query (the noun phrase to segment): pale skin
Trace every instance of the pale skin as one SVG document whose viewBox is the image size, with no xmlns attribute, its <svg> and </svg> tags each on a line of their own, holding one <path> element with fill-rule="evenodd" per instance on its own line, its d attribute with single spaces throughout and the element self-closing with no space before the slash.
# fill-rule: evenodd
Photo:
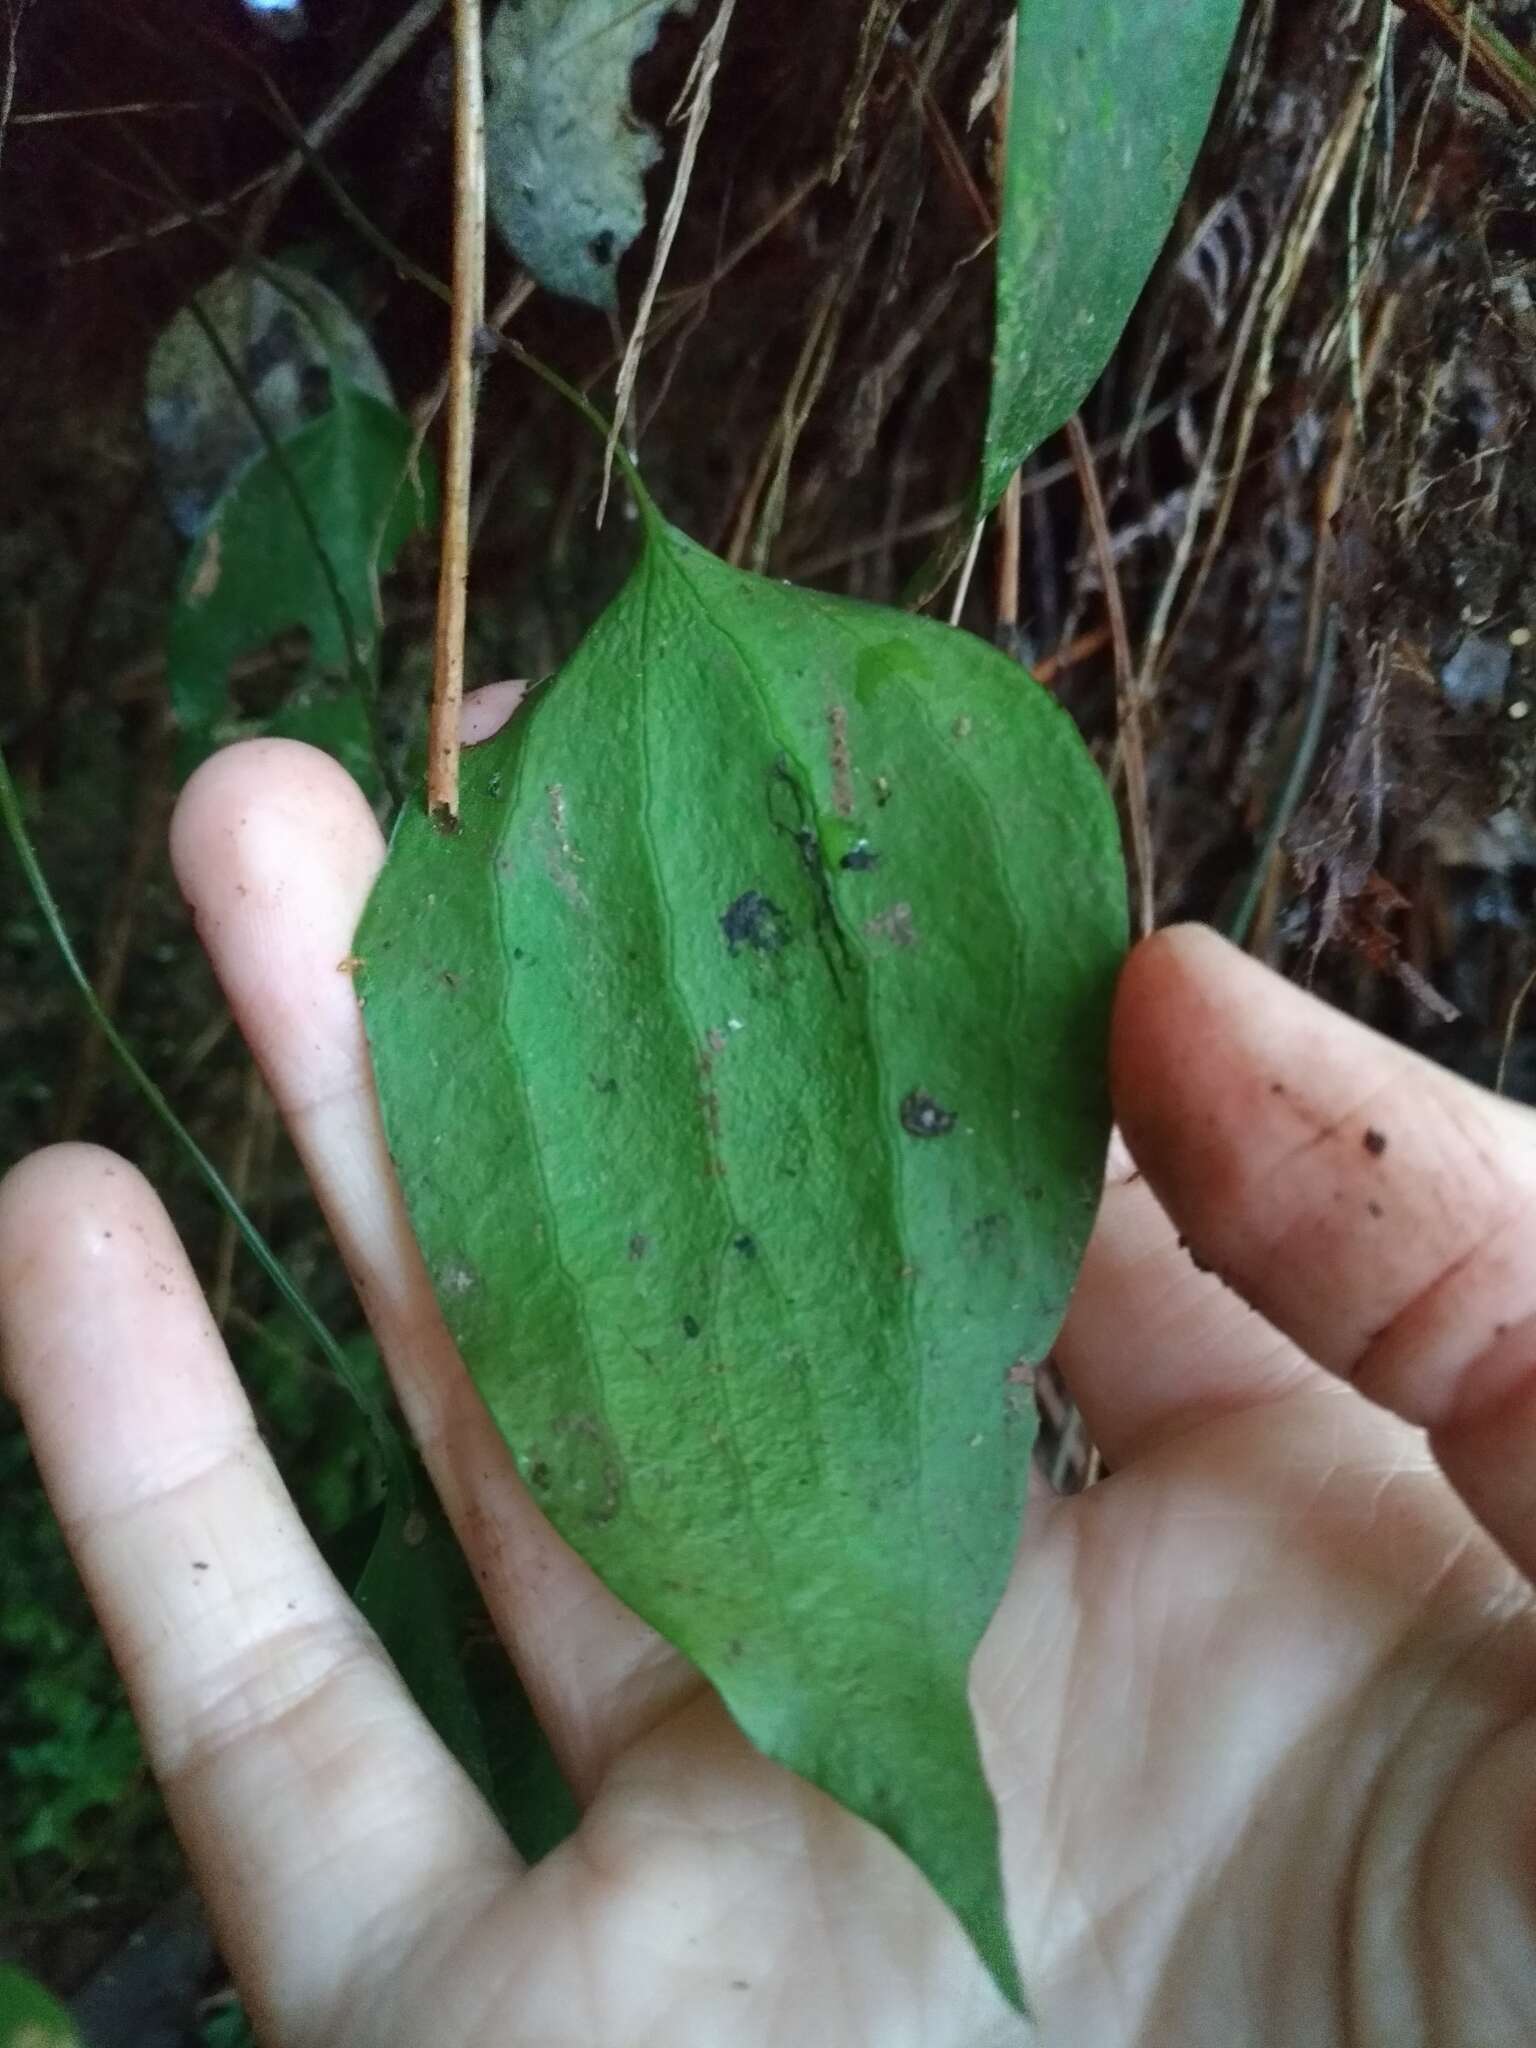
<svg viewBox="0 0 1536 2048">
<path fill-rule="evenodd" d="M 1048 2044 L 1494 2048 L 1536 2037 L 1536 1118 L 1433 1069 L 1282 984 L 1205 932 L 1176 930 L 1136 950 L 1117 996 L 1112 1083 L 1124 1142 L 1058 1355 L 1113 1476 L 1082 1500 L 1033 1502 L 1012 1584 L 973 1670 L 975 1708 L 1001 1810 L 1015 1941 Z M 366 804 L 334 763 L 292 743 L 259 742 L 208 763 L 181 799 L 172 851 L 201 936 L 302 1154 L 488 1605 L 586 1811 L 577 1836 L 531 1872 L 418 1713 L 296 1520 L 164 1211 L 131 1166 L 87 1146 L 36 1155 L 0 1188 L 0 1330 L 7 1383 L 130 1693 L 173 1815 L 263 2043 L 299 2048 L 938 2048 L 1024 2039 L 945 1914 L 890 1845 L 748 1749 L 696 1676 L 604 1592 L 534 1512 L 445 1335 L 390 1174 L 345 956 L 382 846 Z"/>
</svg>

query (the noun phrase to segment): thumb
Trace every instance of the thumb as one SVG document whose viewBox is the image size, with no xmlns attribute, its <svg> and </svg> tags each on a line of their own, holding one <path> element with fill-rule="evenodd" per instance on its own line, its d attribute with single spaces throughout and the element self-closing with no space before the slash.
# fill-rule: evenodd
<svg viewBox="0 0 1536 2048">
<path fill-rule="evenodd" d="M 1536 1577 L 1536 1117 L 1436 1068 L 1305 995 L 1201 927 L 1161 932 L 1131 955 L 1117 1001 L 1111 1061 L 1118 1116 L 1132 1152 L 1190 1246 L 1277 1327 L 1372 1400 L 1426 1429 L 1442 1469 L 1478 1518 L 1528 1576 Z"/>
</svg>

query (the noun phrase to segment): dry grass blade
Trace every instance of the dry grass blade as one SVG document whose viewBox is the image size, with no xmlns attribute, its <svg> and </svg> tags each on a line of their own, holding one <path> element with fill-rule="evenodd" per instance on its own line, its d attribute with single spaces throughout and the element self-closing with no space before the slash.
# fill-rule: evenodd
<svg viewBox="0 0 1536 2048">
<path fill-rule="evenodd" d="M 734 563 L 746 557 L 754 571 L 766 573 L 768 559 L 783 522 L 790 472 L 798 442 L 818 401 L 836 355 L 843 319 L 840 280 L 834 276 L 823 284 L 794 371 L 739 512 L 727 557 Z M 749 555 L 746 537 L 757 520 Z M 767 486 L 761 513 L 756 510 Z"/>
<path fill-rule="evenodd" d="M 430 815 L 445 830 L 457 829 L 461 708 L 463 698 L 471 484 L 475 405 L 478 374 L 477 341 L 484 323 L 486 213 L 483 50 L 479 0 L 454 0 L 455 82 L 453 301 L 451 320 L 447 431 L 433 688 L 428 735 L 427 802 Z"/>
<path fill-rule="evenodd" d="M 962 616 L 977 563 L 985 524 L 985 520 L 977 520 L 974 524 L 960 566 L 960 571 L 949 616 L 949 624 L 958 627 Z"/>
<path fill-rule="evenodd" d="M 904 0 L 871 0 L 861 24 L 859 43 L 852 75 L 839 120 L 829 174 L 833 183 L 838 179 L 856 141 L 869 93 L 878 71 L 880 63 L 902 11 Z"/>
<path fill-rule="evenodd" d="M 1401 0 L 1401 4 L 1428 22 L 1448 51 L 1454 55 L 1463 76 L 1470 76 L 1477 86 L 1497 100 L 1516 121 L 1536 121 L 1536 66 L 1468 0 Z"/>
<path fill-rule="evenodd" d="M 601 526 L 610 490 L 614 450 L 630 406 L 647 331 L 692 180 L 699 141 L 707 121 L 721 56 L 736 0 L 723 0 L 699 50 L 690 78 L 691 98 L 678 166 L 633 330 L 626 346 L 617 381 L 613 418 L 606 450 L 597 522 Z"/>
<path fill-rule="evenodd" d="M 1250 376 L 1221 498 L 1177 628 L 1159 648 L 1155 634 L 1142 667 L 1149 677 L 1166 657 L 1199 599 L 1230 522 L 1262 404 L 1269 393 L 1277 339 L 1303 273 L 1378 88 L 1376 72 L 1365 71 L 1316 163 L 1292 229 L 1280 247 L 1280 261 L 1267 295 L 1253 372 Z M 1198 517 L 1201 497 L 1192 500 L 1191 519 Z M 1167 611 L 1160 605 L 1160 618 L 1166 623 Z M 1234 352 L 1234 367 L 1243 359 Z"/>
<path fill-rule="evenodd" d="M 1536 985 L 1536 969 L 1532 969 L 1514 996 L 1507 1015 L 1494 1091 L 1500 1095 L 1504 1093 L 1508 1069 L 1521 1017 L 1526 1003 Z"/>
<path fill-rule="evenodd" d="M 1075 414 L 1067 422 L 1066 431 L 1082 491 L 1109 618 L 1116 682 L 1119 735 L 1126 775 L 1127 803 L 1136 876 L 1139 929 L 1144 936 L 1155 927 L 1153 849 L 1148 802 L 1146 762 L 1141 722 L 1141 702 L 1113 544 L 1093 456 L 1080 416 Z"/>
</svg>

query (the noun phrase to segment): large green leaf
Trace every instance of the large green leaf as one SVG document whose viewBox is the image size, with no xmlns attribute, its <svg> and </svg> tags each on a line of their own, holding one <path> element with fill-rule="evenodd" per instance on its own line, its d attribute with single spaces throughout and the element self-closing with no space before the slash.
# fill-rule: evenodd
<svg viewBox="0 0 1536 2048">
<path fill-rule="evenodd" d="M 1020 463 L 1076 410 L 1109 360 L 1171 225 L 1207 126 L 1243 2 L 1239 0 L 1019 0 L 1016 55 L 998 255 L 996 348 L 978 511 L 990 511 Z"/>
<path fill-rule="evenodd" d="M 430 478 L 409 468 L 414 434 L 409 421 L 395 409 L 356 387 L 338 383 L 332 408 L 282 442 L 280 457 L 267 452 L 242 472 L 222 497 L 188 555 L 169 628 L 168 673 L 173 708 L 184 725 L 204 729 L 228 714 L 230 663 L 287 628 L 307 628 L 315 668 L 355 675 L 358 666 L 372 674 L 379 634 L 378 580 L 408 537 L 430 517 Z"/>
<path fill-rule="evenodd" d="M 391 1146 L 447 1318 L 536 1498 L 611 1587 L 701 1666 L 751 1740 L 883 1829 L 929 1874 L 1010 1996 L 1020 1996 L 1004 1920 L 995 1820 L 967 1707 L 967 1667 L 1005 1584 L 1018 1531 L 1033 1425 L 1029 1368 L 1052 1343 L 1096 1205 L 1107 1130 L 1104 1035 L 1126 918 L 1117 828 L 1105 789 L 1067 716 L 1001 654 L 935 623 L 804 592 L 728 569 L 651 515 L 642 562 L 562 674 L 497 739 L 465 756 L 462 833 L 446 837 L 410 807 L 358 936 L 362 993 Z"/>
</svg>

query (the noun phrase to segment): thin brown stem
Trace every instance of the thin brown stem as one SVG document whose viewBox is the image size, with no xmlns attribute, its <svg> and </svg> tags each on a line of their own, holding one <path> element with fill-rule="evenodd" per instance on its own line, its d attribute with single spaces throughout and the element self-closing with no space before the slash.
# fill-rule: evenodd
<svg viewBox="0 0 1536 2048">
<path fill-rule="evenodd" d="M 460 723 L 463 696 L 474 417 L 478 379 L 477 340 L 483 326 L 486 216 L 483 56 L 479 0 L 454 0 L 455 82 L 453 301 L 450 329 L 449 383 L 434 678 L 428 733 L 427 807 L 441 829 L 456 830 L 458 822 Z"/>
<path fill-rule="evenodd" d="M 1016 628 L 1019 616 L 1019 596 L 1022 550 L 1022 500 L 1020 472 L 1015 469 L 1005 488 L 999 509 L 999 548 L 997 568 L 996 621 L 1000 628 Z"/>
<path fill-rule="evenodd" d="M 1093 456 L 1079 415 L 1074 414 L 1067 422 L 1066 430 L 1084 501 L 1107 607 L 1116 676 L 1118 727 L 1126 774 L 1127 804 L 1136 877 L 1139 928 L 1143 936 L 1153 929 L 1155 921 L 1152 835 L 1150 828 L 1145 757 L 1136 673 L 1111 535 Z"/>
<path fill-rule="evenodd" d="M 700 47 L 691 79 L 691 99 L 678 165 L 638 312 L 619 370 L 610 435 L 606 450 L 597 522 L 602 525 L 611 484 L 614 450 L 629 410 L 646 334 L 691 184 L 697 151 L 712 101 L 714 84 L 736 0 L 720 0 L 718 11 Z"/>
</svg>

